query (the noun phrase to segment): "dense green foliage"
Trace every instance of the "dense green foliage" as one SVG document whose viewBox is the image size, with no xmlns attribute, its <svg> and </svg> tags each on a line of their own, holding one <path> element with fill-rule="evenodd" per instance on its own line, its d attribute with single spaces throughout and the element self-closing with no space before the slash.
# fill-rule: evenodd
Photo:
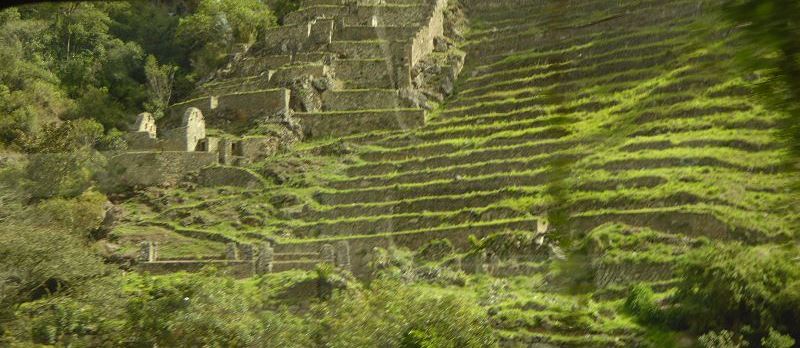
<svg viewBox="0 0 800 348">
<path fill-rule="evenodd" d="M 688 329 L 699 334 L 707 333 L 704 339 L 708 347 L 728 346 L 735 347 L 741 341 L 753 343 L 770 342 L 770 346 L 788 346 L 784 343 L 800 337 L 800 332 L 795 324 L 800 317 L 800 269 L 797 264 L 800 253 L 794 245 L 775 245 L 747 246 L 739 244 L 722 244 L 702 248 L 692 251 L 683 258 L 678 267 L 678 277 L 677 292 L 664 303 L 666 307 L 659 306 L 651 289 L 640 285 L 633 287 L 625 304 L 626 309 L 645 323 L 670 326 L 676 329 Z"/>
<path fill-rule="evenodd" d="M 75 119 L 91 119 L 99 123 L 105 132 L 127 129 L 138 112 L 149 111 L 159 116 L 168 104 L 185 96 L 194 88 L 194 83 L 218 68 L 239 44 L 251 45 L 261 30 L 275 24 L 275 18 L 269 8 L 258 0 L 233 0 L 217 1 L 202 1 L 185 13 L 179 13 L 166 2 L 145 1 L 129 2 L 91 2 L 47 3 L 0 10 L 0 61 L 4 62 L 0 72 L 0 145 L 20 147 L 21 137 L 37 132 L 46 124 Z"/>
<path fill-rule="evenodd" d="M 276 20 L 270 9 L 259 0 L 201 0 L 195 13 L 182 19 L 181 20 L 176 33 L 177 39 L 191 51 L 192 64 L 198 74 L 206 74 L 211 72 L 225 61 L 228 53 L 233 51 L 235 45 L 249 45 L 255 42 L 259 32 L 266 28 L 275 25 Z"/>
<path fill-rule="evenodd" d="M 765 98 L 766 104 L 778 110 L 785 112 L 786 116 L 782 125 L 782 131 L 787 141 L 788 147 L 795 158 L 800 157 L 800 78 L 800 24 L 797 20 L 800 16 L 800 3 L 790 0 L 732 0 L 727 3 L 725 11 L 728 18 L 742 28 L 741 32 L 747 44 L 740 47 L 740 62 L 749 70 L 758 73 L 758 89 Z"/>
</svg>

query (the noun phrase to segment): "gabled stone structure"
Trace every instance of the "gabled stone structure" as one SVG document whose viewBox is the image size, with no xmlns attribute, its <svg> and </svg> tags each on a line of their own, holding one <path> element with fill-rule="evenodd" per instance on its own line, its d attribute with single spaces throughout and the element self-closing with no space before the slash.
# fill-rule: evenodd
<svg viewBox="0 0 800 348">
<path fill-rule="evenodd" d="M 138 115 L 132 131 L 125 138 L 130 150 L 145 150 L 157 147 L 157 129 L 154 117 L 149 113 L 145 112 Z"/>
<path fill-rule="evenodd" d="M 205 120 L 200 109 L 193 107 L 189 107 L 184 112 L 182 119 L 181 126 L 165 132 L 164 138 L 165 144 L 164 149 L 168 151 L 185 151 L 189 152 L 196 151 L 198 143 L 202 140 L 206 138 L 206 133 Z"/>
<path fill-rule="evenodd" d="M 145 112 L 138 115 L 136 122 L 134 126 L 134 132 L 139 133 L 145 133 L 150 138 L 156 138 L 157 134 L 157 130 L 155 120 L 152 114 Z"/>
</svg>

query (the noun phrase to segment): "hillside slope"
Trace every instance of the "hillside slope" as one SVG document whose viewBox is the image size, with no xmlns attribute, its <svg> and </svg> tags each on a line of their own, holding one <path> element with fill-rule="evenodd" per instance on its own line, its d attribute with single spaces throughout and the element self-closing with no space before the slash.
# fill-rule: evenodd
<svg viewBox="0 0 800 348">
<path fill-rule="evenodd" d="M 614 2 L 593 1 L 560 6 L 537 3 L 510 7 L 479 5 L 470 13 L 473 26 L 464 49 L 468 52 L 467 66 L 457 86 L 458 93 L 419 130 L 362 134 L 351 137 L 351 141 L 370 140 L 358 153 L 360 161 L 346 168 L 344 177 L 330 182 L 316 197 L 321 206 L 298 215 L 302 222 L 291 224 L 296 237 L 366 234 L 468 226 L 486 234 L 506 229 L 532 230 L 538 217 L 545 216 L 550 203 L 546 188 L 552 183 L 554 162 L 567 174 L 565 186 L 574 229 L 584 234 L 602 223 L 619 222 L 692 237 L 758 242 L 788 235 L 787 177 L 781 172 L 781 153 L 773 137 L 775 117 L 751 99 L 745 82 L 731 70 L 730 37 L 723 31 L 712 31 L 701 24 L 713 14 L 713 5 L 681 2 L 633 2 L 624 5 Z"/>
<path fill-rule="evenodd" d="M 467 5 L 471 28 L 466 40 L 467 64 L 457 84 L 457 92 L 420 130 L 363 134 L 349 140 L 369 143 L 358 152 L 359 162 L 345 168 L 345 176 L 331 182 L 315 196 L 320 206 L 296 215 L 300 220 L 287 223 L 296 238 L 413 233 L 423 238 L 483 236 L 510 231 L 537 231 L 537 222 L 562 201 L 571 218 L 568 228 L 573 241 L 585 244 L 596 299 L 610 296 L 611 302 L 585 302 L 580 297 L 564 296 L 562 289 L 541 279 L 548 259 L 498 261 L 489 272 L 504 280 L 475 279 L 473 288 L 480 297 L 488 287 L 500 286 L 507 297 L 494 304 L 496 325 L 508 343 L 546 343 L 577 346 L 628 345 L 643 333 L 637 326 L 616 315 L 597 314 L 613 311 L 617 291 L 641 280 L 665 292 L 669 289 L 675 257 L 698 245 L 734 241 L 756 243 L 787 238 L 794 213 L 787 194 L 789 178 L 781 169 L 781 151 L 774 139 L 776 117 L 753 100 L 743 76 L 738 76 L 732 62 L 732 33 L 713 26 L 717 4 L 713 2 L 657 1 L 572 1 L 564 3 L 513 1 L 476 2 Z M 546 238 L 563 240 L 564 226 L 548 233 Z M 554 185 L 561 186 L 561 196 L 553 196 Z"/>
<path fill-rule="evenodd" d="M 355 271 L 365 272 L 373 246 L 395 245 L 423 252 L 438 238 L 448 238 L 456 250 L 435 265 L 468 273 L 466 285 L 444 287 L 451 291 L 469 291 L 490 310 L 495 327 L 508 345 L 551 344 L 561 346 L 629 346 L 642 341 L 643 329 L 619 312 L 620 296 L 633 283 L 644 282 L 663 292 L 669 292 L 675 258 L 698 245 L 738 241 L 755 244 L 788 239 L 796 212 L 789 200 L 789 178 L 782 166 L 782 151 L 775 139 L 777 116 L 754 101 L 745 79 L 732 63 L 734 33 L 717 25 L 715 1 L 577 1 L 463 0 L 471 26 L 460 48 L 468 54 L 453 97 L 428 115 L 422 128 L 360 132 L 337 139 L 319 139 L 297 146 L 296 152 L 271 159 L 269 172 L 282 180 L 268 192 L 201 190 L 188 195 L 178 194 L 181 205 L 145 216 L 163 223 L 152 229 L 171 227 L 187 220 L 183 234 L 206 239 L 186 252 L 195 256 L 219 254 L 225 241 L 276 241 L 290 246 L 329 240 L 349 240 L 353 243 Z M 242 219 L 246 216 L 269 217 L 264 224 L 208 224 L 210 220 Z M 591 284 L 579 295 L 557 278 L 558 273 Z M 576 255 L 583 258 L 576 271 L 567 269 L 568 261 Z M 396 103 L 389 101 L 381 117 L 391 117 Z M 303 172 L 299 179 L 280 176 L 298 168 Z M 566 211 L 568 221 L 543 222 Z M 175 245 L 191 245 L 182 239 Z M 255 172 L 266 165 L 254 164 Z"/>
</svg>

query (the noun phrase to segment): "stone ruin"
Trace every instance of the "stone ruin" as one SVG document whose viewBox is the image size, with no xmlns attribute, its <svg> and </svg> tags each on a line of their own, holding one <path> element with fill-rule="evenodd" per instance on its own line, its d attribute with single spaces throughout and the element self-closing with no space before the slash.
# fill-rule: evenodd
<svg viewBox="0 0 800 348">
<path fill-rule="evenodd" d="M 206 138 L 206 131 L 205 120 L 201 111 L 195 107 L 186 108 L 182 118 L 181 127 L 175 128 L 165 132 L 165 139 L 167 144 L 166 149 L 173 151 L 197 151 L 197 146 L 200 141 Z"/>
<path fill-rule="evenodd" d="M 245 277 L 295 269 L 312 270 L 319 264 L 329 264 L 341 270 L 351 271 L 350 254 L 349 241 L 340 241 L 333 244 L 323 244 L 318 247 L 312 246 L 299 250 L 276 252 L 274 246 L 268 242 L 253 244 L 245 244 L 234 242 L 227 242 L 224 257 L 216 259 L 188 260 L 163 258 L 159 257 L 159 243 L 151 241 L 143 241 L 140 246 L 137 268 L 155 274 L 169 273 L 180 270 L 187 271 L 198 271 L 209 264 L 222 268 L 234 276 Z"/>
<path fill-rule="evenodd" d="M 183 115 L 180 127 L 175 128 L 165 131 L 161 137 L 158 137 L 156 122 L 152 114 L 144 112 L 138 115 L 136 122 L 132 130 L 126 137 L 129 150 L 136 151 L 180 151 L 191 152 L 197 150 L 197 146 L 202 140 L 206 139 L 206 133 L 205 120 L 202 113 L 199 109 L 191 107 L 186 109 Z"/>
</svg>

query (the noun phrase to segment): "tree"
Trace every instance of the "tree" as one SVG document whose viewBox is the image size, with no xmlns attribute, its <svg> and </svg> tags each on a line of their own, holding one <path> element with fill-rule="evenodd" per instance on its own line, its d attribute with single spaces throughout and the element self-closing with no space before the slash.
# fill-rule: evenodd
<svg viewBox="0 0 800 348">
<path fill-rule="evenodd" d="M 147 58 L 145 65 L 145 73 L 147 78 L 149 99 L 146 105 L 146 109 L 158 118 L 162 117 L 169 104 L 172 92 L 172 87 L 177 67 L 168 65 L 159 65 L 154 56 L 150 55 Z"/>
<path fill-rule="evenodd" d="M 198 74 L 202 75 L 207 74 L 219 67 L 236 44 L 252 44 L 262 30 L 275 25 L 276 20 L 271 10 L 264 4 L 257 0 L 201 0 L 196 12 L 188 17 L 181 19 L 177 32 L 178 39 L 190 50 L 194 51 L 192 63 Z"/>
<path fill-rule="evenodd" d="M 93 145 L 103 136 L 103 127 L 95 121 L 89 120 L 66 121 L 60 125 L 50 124 L 45 126 L 40 134 L 31 135 L 26 137 L 24 147 L 31 155 L 25 169 L 26 176 L 25 181 L 26 192 L 35 200 L 54 197 L 74 197 L 79 195 L 92 185 L 92 176 L 101 166 L 100 157 L 93 151 Z"/>
<path fill-rule="evenodd" d="M 80 283 L 85 280 L 101 276 L 107 271 L 100 259 L 93 254 L 80 238 L 41 219 L 35 224 L 21 221 L 0 223 L 0 285 L 0 327 L 3 327 L 2 322 L 13 318 L 13 312 L 8 312 L 23 302 L 34 300 Z"/>
</svg>

